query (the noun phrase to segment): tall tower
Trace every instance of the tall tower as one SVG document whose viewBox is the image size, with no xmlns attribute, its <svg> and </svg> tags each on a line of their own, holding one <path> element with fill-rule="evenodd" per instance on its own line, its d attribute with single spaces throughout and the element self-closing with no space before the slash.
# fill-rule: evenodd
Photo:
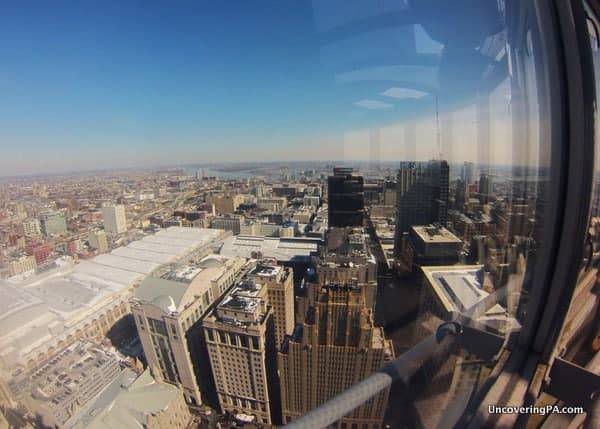
<svg viewBox="0 0 600 429">
<path fill-rule="evenodd" d="M 465 161 L 462 167 L 461 173 L 461 177 L 463 181 L 466 185 L 474 183 L 474 164 L 471 162 Z"/>
<path fill-rule="evenodd" d="M 394 356 L 392 343 L 384 338 L 383 328 L 374 327 L 372 313 L 365 304 L 364 289 L 348 285 L 330 285 L 320 286 L 311 283 L 310 288 L 319 288 L 316 294 L 308 293 L 316 297 L 308 308 L 304 323 L 296 327 L 292 336 L 285 341 L 278 355 L 278 365 L 280 374 L 281 400 L 283 423 L 287 423 L 315 408 L 363 379 L 381 367 Z M 336 428 L 351 427 L 382 427 L 389 391 L 385 390 L 334 424 Z"/>
<path fill-rule="evenodd" d="M 202 322 L 219 404 L 222 411 L 251 416 L 256 424 L 266 424 L 279 423 L 279 407 L 271 404 L 271 398 L 278 402 L 278 388 L 276 380 L 276 359 L 274 341 L 273 316 L 272 307 L 267 304 L 267 286 L 248 278 L 234 287 Z"/>
<path fill-rule="evenodd" d="M 364 184 L 363 177 L 352 175 L 352 168 L 334 168 L 334 175 L 328 177 L 328 223 L 329 227 L 336 227 L 359 226 L 363 226 L 364 196 Z"/>
<path fill-rule="evenodd" d="M 402 235 L 409 232 L 411 226 L 431 223 L 429 220 L 431 207 L 429 170 L 424 162 L 402 162 L 399 169 L 397 179 L 397 213 L 395 237 L 395 252 L 399 253 L 401 245 Z"/>
<path fill-rule="evenodd" d="M 480 203 L 483 204 L 487 204 L 490 200 L 490 198 L 493 194 L 493 180 L 491 176 L 483 172 L 480 177 L 479 183 L 479 187 Z"/>
<path fill-rule="evenodd" d="M 397 215 L 395 241 L 395 252 L 400 253 L 403 234 L 409 232 L 412 225 L 426 225 L 432 223 L 438 223 L 445 225 L 447 221 L 447 217 L 449 190 L 449 166 L 446 160 L 435 160 L 427 162 L 402 162 L 397 177 Z"/>
<path fill-rule="evenodd" d="M 432 222 L 436 222 L 444 226 L 446 225 L 448 218 L 449 182 L 449 166 L 447 161 L 443 160 L 437 161 L 430 161 L 429 166 L 431 183 L 430 188 L 432 203 L 431 216 Z"/>
<path fill-rule="evenodd" d="M 293 273 L 292 269 L 271 264 L 259 263 L 248 276 L 257 282 L 266 284 L 267 290 L 267 296 L 269 305 L 273 307 L 273 312 L 275 331 L 275 343 L 277 347 L 280 347 L 286 335 L 290 335 L 294 328 L 294 290 Z"/>
</svg>

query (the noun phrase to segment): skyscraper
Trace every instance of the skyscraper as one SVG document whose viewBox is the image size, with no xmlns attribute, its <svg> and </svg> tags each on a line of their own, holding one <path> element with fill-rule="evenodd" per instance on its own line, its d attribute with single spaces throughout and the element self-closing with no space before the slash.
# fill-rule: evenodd
<svg viewBox="0 0 600 429">
<path fill-rule="evenodd" d="M 320 288 L 316 293 L 309 292 L 308 296 L 316 296 L 305 316 L 304 323 L 296 327 L 292 336 L 287 338 L 278 354 L 278 364 L 280 376 L 282 414 L 283 422 L 287 423 L 311 410 L 360 381 L 381 367 L 394 356 L 392 342 L 384 338 L 383 328 L 374 327 L 371 310 L 365 305 L 364 288 L 348 285 L 323 285 L 311 284 L 308 288 Z M 366 427 L 370 429 L 377 427 L 381 428 L 386 407 L 389 389 L 378 394 L 335 424 L 336 428 Z"/>
<path fill-rule="evenodd" d="M 276 380 L 276 352 L 274 337 L 273 308 L 268 304 L 266 284 L 247 277 L 227 293 L 211 314 L 207 315 L 202 322 L 219 404 L 222 412 L 227 412 L 251 416 L 256 424 L 270 424 L 274 421 L 279 422 L 279 416 L 275 416 L 271 402 L 273 391 L 278 392 Z M 276 396 L 272 399 L 278 400 Z"/>
<path fill-rule="evenodd" d="M 488 174 L 482 173 L 479 180 L 479 186 L 480 204 L 487 204 L 490 200 L 490 198 L 493 194 L 493 181 L 492 177 Z"/>
<path fill-rule="evenodd" d="M 358 226 L 363 226 L 364 194 L 364 184 L 363 177 L 352 175 L 353 168 L 334 168 L 334 175 L 328 177 L 328 227 L 335 227 Z"/>
<path fill-rule="evenodd" d="M 273 309 L 276 347 L 280 347 L 286 335 L 290 335 L 294 328 L 294 291 L 293 272 L 291 268 L 268 264 L 260 263 L 248 274 L 249 278 L 263 284 L 267 287 L 267 293 L 268 303 Z"/>
<path fill-rule="evenodd" d="M 412 225 L 424 225 L 435 223 L 446 224 L 447 219 L 449 184 L 449 166 L 446 160 L 435 160 L 427 162 L 402 162 L 397 177 L 397 215 L 395 243 L 396 254 L 400 251 L 403 234 L 409 232 Z"/>
<path fill-rule="evenodd" d="M 430 189 L 432 201 L 431 211 L 431 215 L 432 222 L 439 223 L 443 226 L 446 225 L 448 218 L 449 181 L 449 166 L 446 160 L 437 160 L 433 161 L 430 161 L 428 167 L 430 171 L 430 178 L 431 182 Z"/>
<path fill-rule="evenodd" d="M 471 162 L 465 161 L 462 167 L 461 173 L 461 177 L 462 181 L 466 184 L 471 184 L 475 182 L 473 182 L 474 176 L 474 164 Z"/>
<path fill-rule="evenodd" d="M 102 213 L 105 232 L 112 234 L 119 234 L 127 230 L 127 224 L 126 220 L 125 209 L 123 205 L 114 205 L 102 207 Z"/>
</svg>

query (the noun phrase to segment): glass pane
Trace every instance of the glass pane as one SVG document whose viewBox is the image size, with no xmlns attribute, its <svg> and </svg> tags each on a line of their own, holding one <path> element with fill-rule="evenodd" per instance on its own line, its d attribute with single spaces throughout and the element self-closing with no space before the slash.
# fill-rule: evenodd
<svg viewBox="0 0 600 429">
<path fill-rule="evenodd" d="M 532 291 L 553 238 L 547 210 L 558 153 L 552 150 L 547 61 L 533 1 L 384 0 L 380 1 L 304 0 L 286 2 L 265 0 L 168 4 L 9 8 L 0 15 L 0 141 L 4 143 L 0 166 L 0 388 L 12 413 L 23 418 L 38 415 L 47 426 L 105 426 L 127 406 L 156 405 L 151 401 L 127 401 L 129 386 L 165 391 L 165 403 L 137 414 L 153 413 L 178 427 L 188 427 L 193 414 L 201 414 L 207 427 L 290 423 L 363 380 L 385 365 L 433 337 L 444 322 L 461 319 L 478 335 L 504 338 L 520 330 L 531 309 Z M 435 427 L 441 424 L 462 426 L 461 418 L 498 362 L 474 342 L 458 347 L 433 349 L 409 380 L 382 390 L 333 424 L 338 428 Z M 107 385 L 123 386 L 95 400 L 101 384 L 84 393 L 68 379 L 85 378 L 76 359 L 66 371 L 56 358 L 80 342 L 90 342 L 123 372 L 105 371 Z M 582 263 L 582 281 L 593 278 L 600 241 L 600 191 L 595 189 L 587 257 Z M 590 354 L 565 342 L 566 355 L 581 360 Z M 132 307 L 139 316 L 137 326 L 118 322 Z M 592 43 L 598 45 L 596 28 L 590 20 Z M 175 416 L 161 414 L 174 409 L 187 410 Z M 39 376 L 51 367 L 51 381 Z"/>
</svg>

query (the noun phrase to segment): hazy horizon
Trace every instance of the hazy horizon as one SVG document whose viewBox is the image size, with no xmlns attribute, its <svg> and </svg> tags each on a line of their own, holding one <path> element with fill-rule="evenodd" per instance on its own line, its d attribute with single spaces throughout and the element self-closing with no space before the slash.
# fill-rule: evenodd
<svg viewBox="0 0 600 429">
<path fill-rule="evenodd" d="M 7 6 L 0 17 L 0 42 L 4 55 L 0 78 L 3 102 L 0 108 L 0 136 L 3 152 L 0 168 L 2 176 L 45 174 L 100 168 L 141 168 L 167 164 L 223 162 L 336 159 L 374 161 L 394 159 L 424 160 L 441 156 L 453 162 L 536 164 L 535 145 L 527 145 L 531 153 L 515 155 L 511 146 L 512 120 L 509 80 L 495 82 L 486 99 L 487 107 L 480 109 L 481 76 L 485 67 L 507 67 L 501 38 L 484 47 L 465 46 L 461 39 L 454 40 L 443 11 L 429 11 L 429 18 L 448 33 L 447 43 L 455 44 L 450 57 L 443 42 L 432 38 L 419 21 L 378 26 L 367 32 L 359 25 L 362 14 L 404 13 L 404 2 L 384 1 L 377 5 L 360 5 L 346 9 L 340 4 L 317 1 L 282 2 L 266 1 L 179 5 L 175 7 L 153 2 L 139 6 L 109 2 L 98 5 L 39 4 L 35 7 Z"/>
</svg>

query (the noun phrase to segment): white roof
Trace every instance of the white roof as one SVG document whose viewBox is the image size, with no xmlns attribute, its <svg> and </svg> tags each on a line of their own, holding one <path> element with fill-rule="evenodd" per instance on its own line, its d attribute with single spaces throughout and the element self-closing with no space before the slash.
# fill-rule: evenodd
<svg viewBox="0 0 600 429">
<path fill-rule="evenodd" d="M 318 244 L 309 242 L 280 240 L 279 238 L 237 235 L 226 238 L 223 243 L 220 253 L 226 256 L 235 257 L 252 258 L 252 252 L 261 252 L 264 257 L 274 258 L 278 260 L 286 261 L 295 257 L 308 257 L 312 254 L 318 251 Z"/>
<path fill-rule="evenodd" d="M 0 349 L 14 347 L 21 351 L 29 351 L 56 338 L 54 335 L 46 335 L 50 321 L 60 330 L 68 324 L 78 323 L 115 299 L 126 294 L 135 283 L 140 282 L 151 272 L 164 263 L 172 262 L 184 256 L 195 249 L 209 244 L 224 234 L 223 230 L 176 227 L 171 227 L 106 254 L 76 265 L 73 268 L 44 274 L 37 279 L 28 278 L 26 284 L 13 286 L 5 282 L 0 283 L 0 323 L 3 329 L 0 330 Z M 39 334 L 32 335 L 32 328 Z"/>
</svg>

